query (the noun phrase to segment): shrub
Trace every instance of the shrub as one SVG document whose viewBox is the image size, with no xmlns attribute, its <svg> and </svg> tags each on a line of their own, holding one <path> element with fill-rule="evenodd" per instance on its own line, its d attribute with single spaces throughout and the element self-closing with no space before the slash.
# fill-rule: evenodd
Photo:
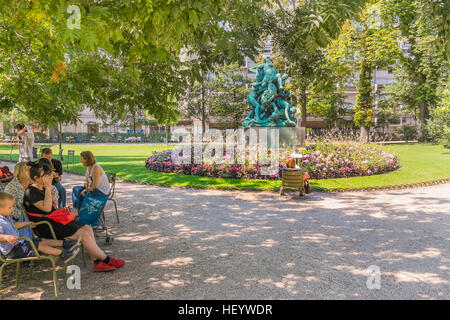
<svg viewBox="0 0 450 320">
<path fill-rule="evenodd" d="M 48 140 L 48 138 L 46 134 L 39 132 L 34 132 L 35 142 L 47 142 Z"/>
<path fill-rule="evenodd" d="M 165 142 L 166 137 L 166 133 L 164 132 L 153 132 L 149 134 L 146 139 L 148 142 L 152 142 L 156 143 L 161 142 Z M 168 140 L 170 143 L 171 136 L 170 132 L 169 134 L 168 132 Z"/>
<path fill-rule="evenodd" d="M 417 139 L 417 129 L 413 126 L 408 125 L 404 125 L 396 128 L 395 132 L 399 137 L 400 139 L 405 141 L 407 142 L 412 140 Z"/>
</svg>

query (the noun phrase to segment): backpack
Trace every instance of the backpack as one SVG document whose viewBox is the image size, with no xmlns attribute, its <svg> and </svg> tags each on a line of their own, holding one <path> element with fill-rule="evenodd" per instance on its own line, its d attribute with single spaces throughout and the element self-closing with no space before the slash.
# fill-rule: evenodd
<svg viewBox="0 0 450 320">
<path fill-rule="evenodd" d="M 8 166 L 2 166 L 4 167 L 0 167 L 0 180 L 5 183 L 10 182 L 13 178 L 13 173 L 11 173 Z"/>
</svg>

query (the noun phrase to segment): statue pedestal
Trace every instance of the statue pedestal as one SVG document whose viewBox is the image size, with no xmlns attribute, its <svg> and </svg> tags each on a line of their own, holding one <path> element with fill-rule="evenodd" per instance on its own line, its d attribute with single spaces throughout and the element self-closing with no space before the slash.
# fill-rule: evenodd
<svg viewBox="0 0 450 320">
<path fill-rule="evenodd" d="M 266 142 L 268 146 L 276 144 L 274 143 L 276 142 L 271 140 L 278 138 L 278 144 L 280 147 L 284 146 L 295 147 L 293 146 L 303 147 L 305 144 L 306 128 L 302 127 L 241 127 L 244 131 L 245 136 L 247 136 L 247 145 L 252 146 L 255 142 L 260 143 L 264 143 Z"/>
<path fill-rule="evenodd" d="M 280 146 L 284 144 L 291 147 L 295 146 L 299 146 L 304 147 L 305 143 L 306 132 L 306 128 L 302 127 L 282 127 L 277 129 L 281 130 L 280 131 Z"/>
</svg>

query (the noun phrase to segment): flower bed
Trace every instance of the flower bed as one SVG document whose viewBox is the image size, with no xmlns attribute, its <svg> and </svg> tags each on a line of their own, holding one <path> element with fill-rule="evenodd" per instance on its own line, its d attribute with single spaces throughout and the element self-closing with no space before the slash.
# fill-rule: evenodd
<svg viewBox="0 0 450 320">
<path fill-rule="evenodd" d="M 355 143 L 318 143 L 307 146 L 306 150 L 301 150 L 285 149 L 280 152 L 280 169 L 285 167 L 284 161 L 293 152 L 299 153 L 303 154 L 303 158 L 299 161 L 300 168 L 308 172 L 312 179 L 320 179 L 343 178 L 359 176 L 366 176 L 384 173 L 395 170 L 400 166 L 397 157 L 387 153 L 375 146 Z M 146 168 L 153 171 L 210 177 L 221 178 L 252 179 L 279 179 L 278 174 L 264 175 L 261 174 L 261 168 L 255 165 L 223 164 L 177 164 L 172 161 L 172 150 L 159 153 L 155 153 L 146 160 Z"/>
</svg>

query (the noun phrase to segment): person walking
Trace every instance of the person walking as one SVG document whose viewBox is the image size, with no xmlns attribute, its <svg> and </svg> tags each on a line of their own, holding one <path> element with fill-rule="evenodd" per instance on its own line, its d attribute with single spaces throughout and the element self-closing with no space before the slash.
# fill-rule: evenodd
<svg viewBox="0 0 450 320">
<path fill-rule="evenodd" d="M 19 145 L 18 143 L 19 149 L 19 162 L 26 161 L 32 161 L 34 157 L 33 153 L 34 141 L 34 135 L 32 131 L 33 130 L 28 130 L 28 129 L 23 123 L 19 123 L 14 126 L 14 128 L 18 133 L 18 138 L 20 141 Z"/>
</svg>

